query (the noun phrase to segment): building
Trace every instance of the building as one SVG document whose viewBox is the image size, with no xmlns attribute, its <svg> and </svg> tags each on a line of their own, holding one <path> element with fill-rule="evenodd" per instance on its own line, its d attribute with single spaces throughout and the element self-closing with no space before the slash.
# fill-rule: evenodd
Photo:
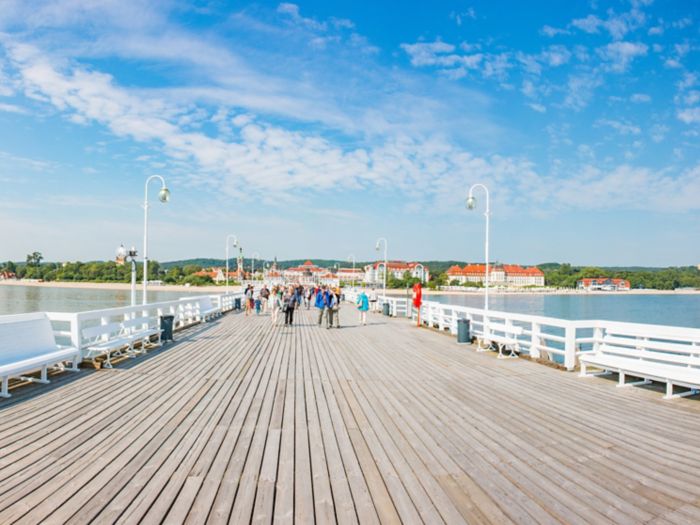
<svg viewBox="0 0 700 525">
<path fill-rule="evenodd" d="M 16 279 L 16 275 L 14 272 L 6 271 L 0 271 L 0 280 L 14 280 Z"/>
<path fill-rule="evenodd" d="M 225 282 L 226 278 L 226 274 L 225 269 L 220 268 L 216 267 L 200 270 L 192 275 L 204 277 L 208 276 L 216 283 L 220 283 Z M 238 271 L 229 271 L 229 280 L 234 280 L 238 279 L 239 275 Z"/>
<path fill-rule="evenodd" d="M 630 291 L 630 281 L 623 279 L 599 277 L 600 278 L 585 278 L 577 281 L 577 289 L 589 291 Z"/>
<path fill-rule="evenodd" d="M 387 279 L 391 276 L 397 279 L 403 279 L 407 272 L 410 277 L 419 279 L 423 282 L 427 282 L 430 276 L 428 267 L 416 262 L 388 261 L 387 266 Z M 384 270 L 384 261 L 379 261 L 364 267 L 364 282 L 372 284 L 378 284 L 383 282 Z"/>
<path fill-rule="evenodd" d="M 339 268 L 337 272 L 337 279 L 342 283 L 354 283 L 359 284 L 363 282 L 365 277 L 365 271 L 360 268 Z"/>
<path fill-rule="evenodd" d="M 321 276 L 327 274 L 328 270 L 315 265 L 312 261 L 308 260 L 299 266 L 285 269 L 281 272 L 284 279 L 288 282 L 303 284 L 319 284 Z"/>
<path fill-rule="evenodd" d="M 523 267 L 519 265 L 506 264 L 508 265 L 489 265 L 489 283 L 496 286 L 544 286 L 545 282 L 544 278 L 544 274 L 538 267 Z M 446 273 L 450 282 L 457 281 L 461 284 L 468 282 L 481 283 L 485 282 L 486 268 L 486 264 L 469 264 L 463 267 L 456 265 L 449 268 Z"/>
</svg>

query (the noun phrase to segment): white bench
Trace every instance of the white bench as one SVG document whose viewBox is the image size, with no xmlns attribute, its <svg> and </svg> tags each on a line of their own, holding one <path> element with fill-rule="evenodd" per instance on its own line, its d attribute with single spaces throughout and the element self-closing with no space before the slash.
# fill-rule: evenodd
<svg viewBox="0 0 700 525">
<path fill-rule="evenodd" d="M 217 306 L 214 306 L 209 296 L 204 296 L 199 299 L 199 315 L 201 319 L 205 322 L 209 319 L 216 317 L 222 314 L 221 308 Z"/>
<path fill-rule="evenodd" d="M 82 336 L 87 342 L 83 345 L 85 358 L 90 359 L 95 363 L 96 357 L 107 356 L 104 364 L 105 368 L 112 368 L 111 359 L 112 355 L 121 356 L 125 350 L 131 356 L 135 356 L 134 343 L 141 341 L 142 345 L 142 352 L 145 352 L 145 346 L 153 336 L 157 336 L 157 344 L 161 346 L 161 328 L 152 325 L 153 317 L 139 317 L 118 322 L 102 324 L 81 329 Z"/>
<path fill-rule="evenodd" d="M 63 363 L 70 362 L 68 370 L 79 371 L 78 366 L 81 359 L 80 351 L 72 347 L 62 347 L 56 344 L 52 326 L 48 316 L 44 313 L 32 313 L 28 314 L 10 315 L 0 317 L 0 377 L 2 381 L 0 397 L 10 397 L 8 389 L 9 379 L 14 378 L 40 383 L 49 383 L 47 376 L 49 367 L 61 370 L 67 369 Z M 28 377 L 23 375 L 35 371 L 41 371 L 40 379 Z"/>
<path fill-rule="evenodd" d="M 654 334 L 653 338 L 649 338 L 649 332 L 644 333 L 630 328 L 615 334 L 605 334 L 594 351 L 581 354 L 579 358 L 581 369 L 580 377 L 586 377 L 614 373 L 619 373 L 618 387 L 624 387 L 648 384 L 654 381 L 666 383 L 666 399 L 695 395 L 700 392 L 700 340 L 689 343 L 687 339 L 682 340 L 674 334 Z M 674 385 L 690 389 L 679 394 L 674 394 Z M 589 365 L 604 371 L 596 373 L 586 373 Z M 626 375 L 641 379 L 633 382 L 626 382 Z"/>
<path fill-rule="evenodd" d="M 522 335 L 523 331 L 523 327 L 496 323 L 487 323 L 484 333 L 486 334 L 476 340 L 480 343 L 476 346 L 479 351 L 484 351 L 489 350 L 492 344 L 495 344 L 498 350 L 498 359 L 513 358 L 517 358 L 520 347 L 518 336 Z M 507 349 L 511 350 L 508 355 L 504 355 L 503 351 Z"/>
</svg>

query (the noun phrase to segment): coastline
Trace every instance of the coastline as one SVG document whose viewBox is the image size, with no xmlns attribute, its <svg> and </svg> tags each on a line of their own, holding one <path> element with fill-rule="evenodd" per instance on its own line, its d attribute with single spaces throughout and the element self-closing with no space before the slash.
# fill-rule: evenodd
<svg viewBox="0 0 700 525">
<path fill-rule="evenodd" d="M 490 295 L 591 295 L 595 296 L 606 295 L 620 296 L 629 295 L 689 295 L 700 294 L 700 290 L 654 290 L 650 289 L 623 291 L 588 291 L 571 289 L 507 290 L 490 289 Z M 22 286 L 52 288 L 64 288 L 106 290 L 130 290 L 130 283 L 106 283 L 84 282 L 51 281 L 47 282 L 12 280 L 0 280 L 0 286 Z M 226 287 L 217 285 L 203 286 L 192 286 L 163 284 L 164 285 L 149 285 L 149 290 L 153 291 L 199 293 L 223 293 Z M 467 295 L 479 296 L 483 295 L 484 289 L 447 290 L 443 291 L 423 289 L 423 296 L 446 295 Z M 388 289 L 387 294 L 391 296 L 406 296 L 406 289 Z M 241 292 L 241 286 L 230 286 L 230 292 Z M 140 289 L 141 283 L 138 284 L 136 289 Z M 382 290 L 378 286 L 377 291 Z"/>
<path fill-rule="evenodd" d="M 98 290 L 120 290 L 129 291 L 131 287 L 130 283 L 106 283 L 84 282 L 52 281 L 47 282 L 12 280 L 0 280 L 0 286 L 27 286 L 32 287 L 55 288 L 89 289 Z M 174 285 L 163 284 L 165 285 L 149 285 L 149 291 L 175 292 L 202 293 L 222 293 L 226 290 L 224 286 L 196 286 Z M 230 286 L 230 291 L 237 292 L 241 291 L 241 286 Z M 141 289 L 141 283 L 137 283 L 137 291 Z"/>
</svg>

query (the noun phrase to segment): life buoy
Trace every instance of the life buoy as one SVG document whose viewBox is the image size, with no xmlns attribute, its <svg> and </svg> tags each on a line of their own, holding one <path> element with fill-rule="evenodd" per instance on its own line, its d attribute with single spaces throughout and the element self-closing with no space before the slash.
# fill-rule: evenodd
<svg viewBox="0 0 700 525">
<path fill-rule="evenodd" d="M 413 286 L 413 306 L 418 309 L 420 309 L 422 302 L 422 287 L 421 283 L 415 283 Z"/>
</svg>

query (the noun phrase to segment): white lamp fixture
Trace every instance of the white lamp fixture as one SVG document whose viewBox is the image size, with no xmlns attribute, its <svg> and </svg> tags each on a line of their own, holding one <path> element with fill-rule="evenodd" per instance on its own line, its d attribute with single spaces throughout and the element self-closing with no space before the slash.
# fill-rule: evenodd
<svg viewBox="0 0 700 525">
<path fill-rule="evenodd" d="M 161 188 L 158 194 L 158 198 L 161 203 L 165 203 L 169 202 L 171 194 L 165 183 L 165 181 L 163 177 L 159 175 L 153 175 L 147 178 L 145 185 L 144 214 L 144 244 L 143 248 L 144 258 L 143 291 L 142 304 L 147 304 L 148 267 L 148 209 L 149 205 L 148 200 L 148 186 L 151 180 L 157 179 L 161 181 Z"/>
</svg>

